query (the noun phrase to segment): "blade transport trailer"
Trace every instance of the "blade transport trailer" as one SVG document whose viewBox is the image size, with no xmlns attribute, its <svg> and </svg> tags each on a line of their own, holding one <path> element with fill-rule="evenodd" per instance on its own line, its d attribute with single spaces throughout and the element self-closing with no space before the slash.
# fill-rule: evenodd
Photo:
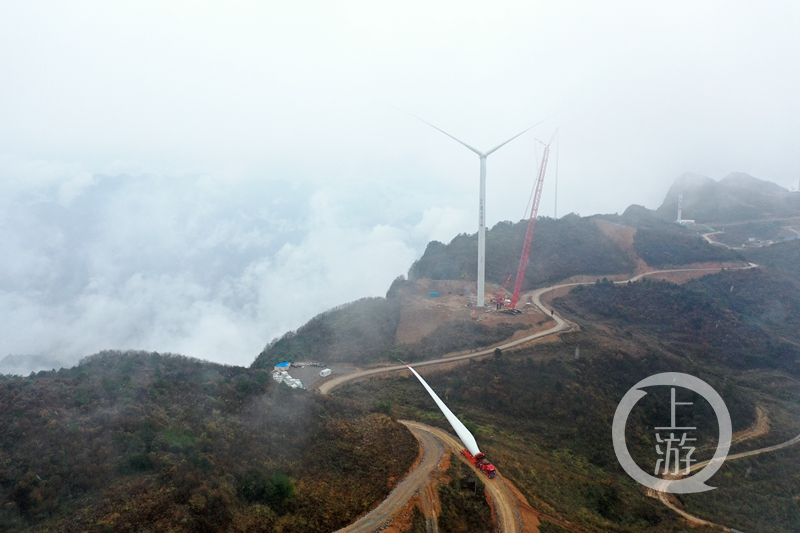
<svg viewBox="0 0 800 533">
<path fill-rule="evenodd" d="M 496 474 L 496 469 L 486 458 L 484 454 L 479 450 L 474 436 L 458 418 L 451 411 L 418 373 L 408 364 L 400 360 L 418 379 L 433 399 L 444 415 L 465 447 L 461 452 L 473 465 L 484 473 L 488 478 L 494 478 Z"/>
<path fill-rule="evenodd" d="M 465 457 L 477 468 L 486 474 L 490 478 L 494 478 L 496 474 L 496 469 L 485 457 L 484 453 L 478 453 L 475 457 L 467 449 L 462 449 L 461 454 Z"/>
</svg>

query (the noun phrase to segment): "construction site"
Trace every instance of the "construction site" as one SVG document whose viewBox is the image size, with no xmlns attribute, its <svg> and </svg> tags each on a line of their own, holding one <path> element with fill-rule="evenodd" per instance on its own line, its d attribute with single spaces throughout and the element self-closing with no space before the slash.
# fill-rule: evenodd
<svg viewBox="0 0 800 533">
<path fill-rule="evenodd" d="M 579 325 L 560 316 L 553 307 L 553 300 L 580 286 L 602 282 L 603 287 L 629 283 L 643 278 L 668 280 L 680 283 L 727 269 L 746 270 L 757 267 L 728 252 L 707 257 L 720 260 L 677 262 L 684 268 L 659 267 L 648 258 L 657 257 L 658 247 L 637 246 L 636 235 L 639 228 L 596 217 L 592 222 L 597 233 L 615 244 L 630 266 L 630 272 L 600 276 L 581 274 L 563 277 L 556 283 L 532 290 L 530 281 L 525 286 L 552 139 L 544 147 L 530 198 L 501 284 L 486 284 L 485 185 L 487 156 L 514 138 L 487 152 L 480 152 L 440 130 L 480 156 L 481 181 L 477 241 L 477 280 L 416 278 L 392 285 L 391 298 L 399 313 L 390 349 L 380 352 L 384 358 L 391 353 L 421 354 L 403 347 L 437 343 L 443 331 L 459 331 L 454 325 L 479 325 L 491 330 L 509 332 L 505 337 L 461 350 L 446 350 L 410 364 L 398 358 L 399 366 L 385 360 L 359 368 L 348 365 L 318 371 L 316 363 L 281 363 L 295 373 L 314 366 L 313 381 L 307 382 L 288 375 L 286 369 L 275 367 L 275 379 L 291 386 L 308 387 L 325 394 L 354 381 L 408 371 L 415 377 L 436 405 L 457 438 L 439 428 L 411 420 L 401 421 L 419 441 L 420 456 L 408 475 L 382 503 L 340 532 L 411 531 L 421 512 L 427 532 L 437 531 L 442 510 L 439 495 L 442 487 L 453 481 L 453 463 L 462 463 L 461 477 L 462 489 L 471 486 L 477 491 L 479 477 L 491 512 L 491 521 L 496 531 L 538 532 L 543 520 L 564 530 L 581 531 L 551 511 L 534 510 L 522 492 L 496 468 L 479 447 L 476 437 L 493 441 L 492 431 L 485 426 L 479 434 L 476 425 L 458 418 L 415 368 L 429 368 L 434 380 L 437 372 L 460 371 L 461 362 L 495 356 L 492 364 L 501 367 L 510 360 L 502 359 L 503 351 L 525 349 L 536 343 L 555 341 L 560 334 L 579 330 Z M 713 228 L 682 218 L 683 194 L 678 199 L 677 224 L 683 229 L 667 233 L 675 239 L 695 238 L 702 233 L 707 243 L 720 244 L 710 238 Z M 667 497 L 658 497 L 668 508 L 678 509 Z M 478 478 L 464 477 L 466 464 Z M 573 360 L 580 360 L 580 348 L 575 346 Z M 378 409 L 388 413 L 391 408 L 379 403 Z M 677 510 L 692 522 L 695 518 Z M 451 389 L 443 388 L 445 400 Z M 495 267 L 493 279 L 497 279 L 498 271 Z"/>
</svg>

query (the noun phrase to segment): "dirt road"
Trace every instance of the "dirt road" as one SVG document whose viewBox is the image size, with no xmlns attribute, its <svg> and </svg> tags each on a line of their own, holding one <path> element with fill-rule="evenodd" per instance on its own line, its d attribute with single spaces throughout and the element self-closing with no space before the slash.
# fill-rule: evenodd
<svg viewBox="0 0 800 533">
<path fill-rule="evenodd" d="M 528 343 L 572 328 L 573 324 L 565 320 L 542 304 L 541 298 L 545 293 L 568 287 L 591 284 L 595 281 L 560 284 L 535 290 L 529 293 L 534 304 L 541 312 L 551 317 L 555 321 L 555 325 L 550 328 L 506 343 L 495 347 L 476 351 L 461 355 L 442 358 L 414 363 L 414 367 L 422 367 L 455 362 L 484 356 L 492 354 L 496 348 L 504 350 Z M 355 372 L 347 375 L 337 376 L 321 383 L 318 387 L 319 393 L 326 394 L 345 383 L 352 380 L 362 379 L 370 376 L 406 370 L 405 365 L 394 365 L 392 366 L 378 367 Z M 722 269 L 714 267 L 712 268 L 693 268 L 657 270 L 639 274 L 629 279 L 613 282 L 619 284 L 638 280 L 645 276 L 668 273 L 693 272 L 715 272 Z M 746 267 L 739 267 L 740 270 L 758 267 L 751 263 Z"/>
<path fill-rule="evenodd" d="M 796 444 L 800 443 L 800 435 L 797 436 L 785 442 L 775 445 L 759 449 L 732 455 L 728 455 L 725 461 L 729 461 L 775 451 L 792 446 Z M 711 461 L 704 461 L 694 465 L 690 468 L 690 472 L 692 472 L 708 465 Z"/>
<path fill-rule="evenodd" d="M 713 527 L 725 531 L 739 531 L 719 524 L 710 522 L 690 514 L 679 508 L 675 503 L 671 494 L 666 492 L 649 489 L 647 494 L 656 498 L 668 507 L 685 518 L 690 523 L 696 525 Z M 736 454 L 728 455 L 725 461 L 729 461 L 762 454 L 786 448 L 794 445 L 800 443 L 800 435 L 797 436 L 785 442 L 775 445 Z M 764 411 L 759 406 L 757 420 L 752 431 L 749 431 L 739 439 L 733 439 L 733 442 L 741 442 L 767 433 L 769 428 Z M 708 465 L 712 461 L 708 460 L 695 464 L 690 468 L 689 473 L 696 471 Z M 677 479 L 682 476 L 671 476 L 663 482 L 666 484 L 671 479 Z"/>
<path fill-rule="evenodd" d="M 797 229 L 797 226 L 783 226 L 783 228 L 794 233 L 799 237 L 800 237 L 800 230 Z"/>
<path fill-rule="evenodd" d="M 498 521 L 498 532 L 508 533 L 538 532 L 538 521 L 534 524 L 523 524 L 522 518 L 517 507 L 517 499 L 509 488 L 510 483 L 499 474 L 493 479 L 489 479 L 464 458 L 459 452 L 464 446 L 452 436 L 443 430 L 412 421 L 401 421 L 416 435 L 415 431 L 433 436 L 453 453 L 454 457 L 458 458 L 470 466 L 485 485 L 494 507 L 496 517 Z"/>
<path fill-rule="evenodd" d="M 548 329 L 500 345 L 496 347 L 475 351 L 466 354 L 413 363 L 415 368 L 465 360 L 492 354 L 498 348 L 505 350 L 571 328 L 571 325 L 556 315 L 551 317 L 556 321 L 556 325 Z M 406 365 L 392 365 L 394 366 L 379 367 L 365 370 L 346 375 L 337 376 L 319 385 L 318 390 L 325 395 L 335 388 L 351 380 L 362 379 L 369 376 L 393 372 L 407 370 Z"/>
<path fill-rule="evenodd" d="M 454 438 L 442 430 L 413 421 L 401 421 L 412 433 L 420 443 L 423 455 L 422 461 L 392 492 L 379 506 L 360 519 L 336 533 L 373 533 L 387 527 L 393 520 L 394 515 L 405 507 L 408 501 L 417 494 L 423 496 L 430 487 L 431 479 L 446 451 L 470 466 L 482 480 L 494 506 L 499 531 L 503 533 L 538 533 L 538 520 L 529 518 L 525 525 L 517 507 L 517 499 L 509 488 L 508 482 L 499 475 L 493 479 L 488 479 L 460 455 L 461 444 Z M 438 532 L 437 516 L 431 516 L 430 506 L 425 506 L 428 533 Z"/>
<path fill-rule="evenodd" d="M 705 240 L 711 244 L 722 246 L 729 249 L 741 251 L 741 247 L 735 247 L 719 242 L 716 240 L 711 238 L 711 236 L 725 233 L 724 231 L 718 230 L 702 234 L 701 235 Z M 783 229 L 794 233 L 800 238 L 800 232 L 797 225 L 793 224 L 794 225 L 788 225 L 782 226 Z M 792 218 L 772 219 L 768 221 L 783 221 L 800 222 L 800 220 L 796 217 L 790 217 Z M 732 226 L 746 224 L 750 223 L 750 221 L 744 222 L 728 223 L 724 226 Z M 767 221 L 759 221 L 763 223 Z"/>
<path fill-rule="evenodd" d="M 455 456 L 462 458 L 459 452 L 463 446 L 446 432 L 417 422 L 403 421 L 421 444 L 424 453 L 423 460 L 417 468 L 411 472 L 379 506 L 356 522 L 339 532 L 374 533 L 390 523 L 393 515 L 408 502 L 411 497 L 428 483 L 429 476 L 443 456 L 442 444 L 455 451 Z M 532 511 L 527 502 L 521 502 L 513 495 L 508 483 L 499 473 L 494 480 L 483 479 L 495 507 L 501 533 L 538 533 L 538 521 L 532 512 L 524 513 L 528 518 L 524 523 L 519 508 L 520 504 Z M 541 298 L 545 293 L 563 288 L 594 283 L 594 281 L 561 284 L 536 290 L 529 294 L 534 305 L 554 320 L 556 324 L 550 328 L 499 346 L 503 350 L 573 328 L 572 324 L 542 305 Z M 321 384 L 318 390 L 325 394 L 351 380 L 408 369 L 404 364 L 369 369 L 342 376 L 337 376 Z M 495 348 L 491 348 L 462 355 L 415 363 L 414 367 L 429 366 L 474 358 L 492 354 Z M 648 275 L 675 272 L 720 271 L 720 267 L 661 270 L 643 273 L 626 280 L 614 282 L 619 284 L 637 280 Z M 662 502 L 677 512 L 700 523 L 715 525 L 689 515 L 676 507 L 665 498 Z M 758 267 L 751 263 L 745 269 Z M 785 442 L 782 447 L 791 445 Z"/>
<path fill-rule="evenodd" d="M 768 415 L 766 409 L 760 406 L 756 406 L 756 421 L 749 428 L 733 434 L 731 442 L 732 445 L 767 434 L 770 430 L 770 425 Z"/>
<path fill-rule="evenodd" d="M 432 474 L 441 460 L 445 451 L 441 442 L 434 434 L 427 430 L 428 426 L 422 424 L 403 422 L 417 439 L 421 445 L 423 457 L 421 462 L 406 478 L 402 480 L 382 503 L 359 520 L 337 532 L 338 533 L 372 533 L 379 530 L 390 523 L 394 515 L 419 491 L 423 491 L 429 481 Z"/>
<path fill-rule="evenodd" d="M 721 231 L 715 231 L 711 232 L 702 234 L 702 237 L 710 244 L 722 246 L 729 249 L 736 249 L 732 247 L 723 243 L 721 243 L 711 238 L 712 235 L 721 234 L 725 232 Z"/>
</svg>

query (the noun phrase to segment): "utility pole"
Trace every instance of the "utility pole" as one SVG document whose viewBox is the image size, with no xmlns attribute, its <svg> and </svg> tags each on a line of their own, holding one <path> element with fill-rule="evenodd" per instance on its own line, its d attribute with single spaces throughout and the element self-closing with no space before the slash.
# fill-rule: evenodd
<svg viewBox="0 0 800 533">
<path fill-rule="evenodd" d="M 558 219 L 557 213 L 558 197 L 558 179 L 559 157 L 559 147 L 557 143 L 556 148 L 556 164 L 555 187 L 555 200 L 554 215 L 554 219 Z"/>
</svg>

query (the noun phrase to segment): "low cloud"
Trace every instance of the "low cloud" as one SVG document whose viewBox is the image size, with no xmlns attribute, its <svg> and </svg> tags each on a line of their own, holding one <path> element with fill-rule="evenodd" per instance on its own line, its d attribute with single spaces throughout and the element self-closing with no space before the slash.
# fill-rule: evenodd
<svg viewBox="0 0 800 533">
<path fill-rule="evenodd" d="M 394 277 L 405 273 L 431 239 L 446 240 L 473 225 L 467 212 L 441 198 L 427 197 L 423 203 L 415 192 L 389 191 L 365 183 L 361 191 L 252 179 L 226 180 L 203 176 L 163 177 L 91 176 L 77 165 L 5 159 L 0 160 L 0 250 L 4 259 L 0 267 L 0 354 L 42 356 L 69 364 L 101 349 L 140 349 L 175 352 L 225 363 L 248 365 L 267 342 L 329 308 L 361 297 L 383 295 Z"/>
</svg>

